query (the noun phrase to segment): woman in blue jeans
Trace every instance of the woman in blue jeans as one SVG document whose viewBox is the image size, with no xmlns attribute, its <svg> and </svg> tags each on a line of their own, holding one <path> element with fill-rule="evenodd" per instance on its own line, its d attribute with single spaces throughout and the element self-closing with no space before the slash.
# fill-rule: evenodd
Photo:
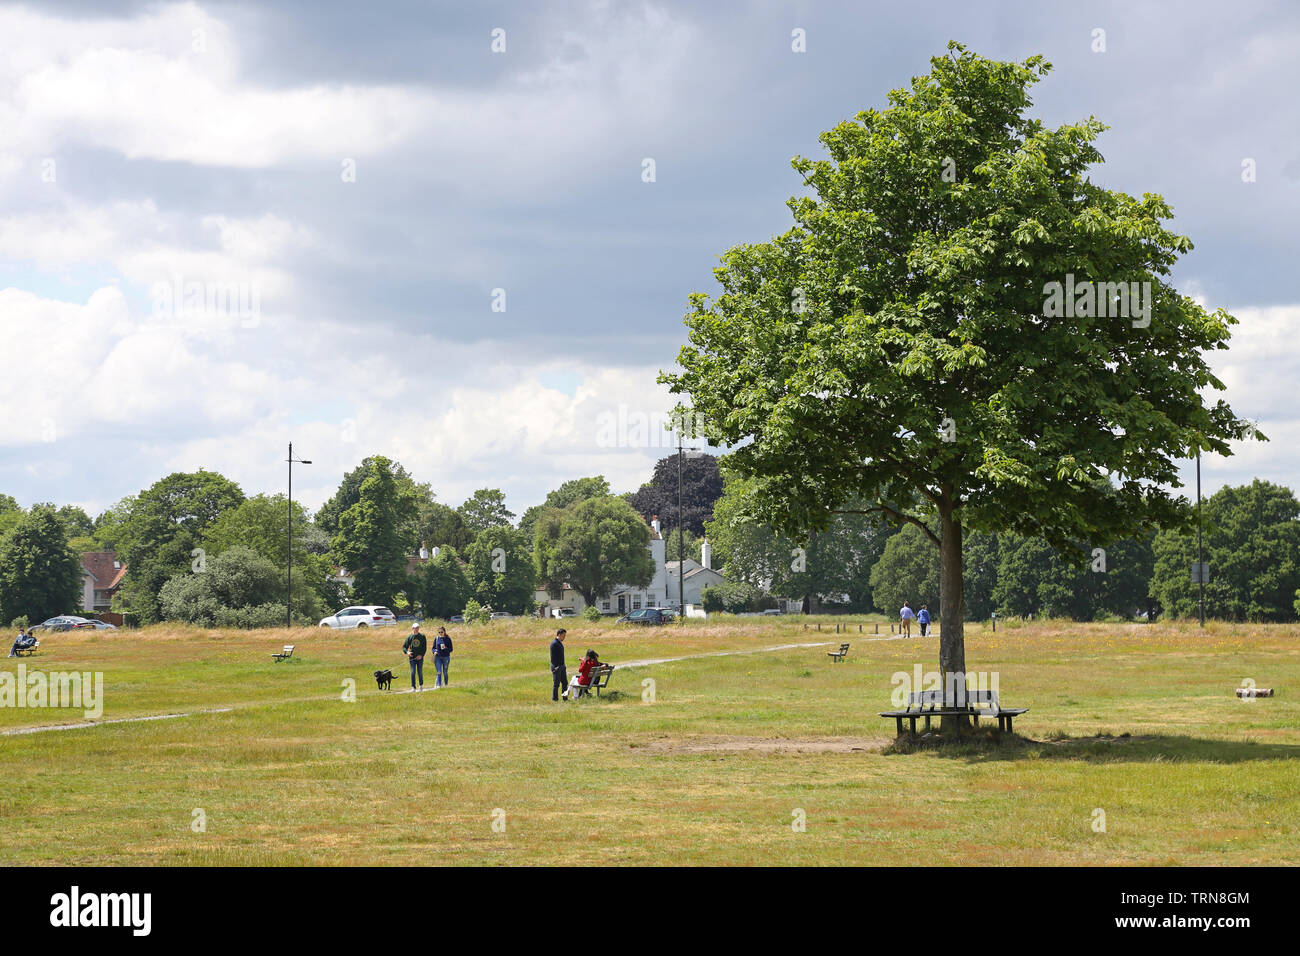
<svg viewBox="0 0 1300 956">
<path fill-rule="evenodd" d="M 438 632 L 433 641 L 434 661 L 436 673 L 436 681 L 435 688 L 449 685 L 449 662 L 453 647 L 452 642 L 446 631 L 445 627 L 439 627 Z"/>
</svg>

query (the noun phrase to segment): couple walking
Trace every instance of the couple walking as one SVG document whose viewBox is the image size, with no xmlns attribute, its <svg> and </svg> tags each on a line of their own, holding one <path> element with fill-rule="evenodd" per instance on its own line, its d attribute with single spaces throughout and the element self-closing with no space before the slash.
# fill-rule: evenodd
<svg viewBox="0 0 1300 956">
<path fill-rule="evenodd" d="M 412 691 L 423 691 L 423 660 L 429 645 L 417 622 L 413 624 L 411 632 L 407 637 L 402 648 L 409 659 Z M 433 643 L 434 659 L 436 674 L 435 689 L 449 685 L 449 661 L 454 646 L 444 627 L 439 627 Z"/>
<path fill-rule="evenodd" d="M 909 602 L 905 602 L 900 611 L 900 619 L 903 636 L 911 638 L 911 620 L 916 619 L 919 624 L 921 637 L 926 637 L 931 619 L 927 605 L 921 605 L 919 612 L 913 612 Z"/>
</svg>

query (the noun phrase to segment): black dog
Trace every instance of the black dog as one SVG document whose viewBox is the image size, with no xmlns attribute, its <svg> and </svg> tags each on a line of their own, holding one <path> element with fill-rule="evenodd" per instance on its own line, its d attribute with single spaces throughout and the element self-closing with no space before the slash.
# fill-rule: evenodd
<svg viewBox="0 0 1300 956">
<path fill-rule="evenodd" d="M 378 689 L 383 690 L 389 690 L 393 679 L 393 675 L 390 669 L 384 670 L 376 670 L 373 674 L 377 682 Z"/>
</svg>

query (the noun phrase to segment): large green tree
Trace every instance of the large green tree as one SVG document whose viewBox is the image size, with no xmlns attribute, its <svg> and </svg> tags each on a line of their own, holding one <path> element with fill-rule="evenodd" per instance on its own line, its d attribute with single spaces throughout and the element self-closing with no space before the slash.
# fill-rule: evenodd
<svg viewBox="0 0 1300 956">
<path fill-rule="evenodd" d="M 531 612 L 534 599 L 536 578 L 529 542 L 518 529 L 505 526 L 494 526 L 483 530 L 465 552 L 466 563 L 465 572 L 474 597 L 483 605 L 498 611 L 506 611 L 517 614 Z"/>
<path fill-rule="evenodd" d="M 550 509 L 537 519 L 534 544 L 537 577 L 554 595 L 565 582 L 580 594 L 589 606 L 621 584 L 639 588 L 648 586 L 654 575 L 654 564 L 649 551 L 650 529 L 638 513 L 621 497 L 607 496 L 583 500 L 565 509 Z"/>
<path fill-rule="evenodd" d="M 829 157 L 793 161 L 807 191 L 789 202 L 796 224 L 773 241 L 734 247 L 715 271 L 720 295 L 693 294 L 680 372 L 660 377 L 704 419 L 711 442 L 731 444 L 736 471 L 754 479 L 772 520 L 794 535 L 827 527 L 836 511 L 865 510 L 917 525 L 940 552 L 943 605 L 939 665 L 945 675 L 964 671 L 963 536 L 968 530 L 1015 531 L 1066 549 L 1079 539 L 1102 545 L 1153 526 L 1186 527 L 1192 511 L 1179 488 L 1179 463 L 1199 450 L 1231 455 L 1230 441 L 1253 432 L 1221 399 L 1207 404 L 1201 396 L 1223 387 L 1206 362 L 1206 351 L 1226 348 L 1234 318 L 1221 310 L 1209 312 L 1169 284 L 1171 268 L 1192 243 L 1164 226 L 1172 209 L 1153 192 L 1139 198 L 1100 187 L 1088 171 L 1103 160 L 1093 143 L 1105 127 L 1094 118 L 1053 129 L 1028 116 L 1030 88 L 1050 69 L 1040 56 L 1018 63 L 987 60 L 954 43 L 883 110 L 868 110 L 820 136 Z M 1067 308 L 1057 308 L 1063 287 L 1077 293 Z M 1115 482 L 1113 495 L 1098 490 L 1099 477 Z M 1116 303 L 1119 282 L 1136 293 Z"/>
<path fill-rule="evenodd" d="M 391 476 L 400 496 L 408 503 L 401 508 L 405 519 L 400 530 L 407 551 L 414 551 L 420 541 L 421 525 L 434 505 L 434 497 L 429 484 L 416 482 L 407 470 L 399 463 L 380 456 L 368 456 L 355 468 L 345 474 L 335 494 L 318 509 L 315 519 L 318 526 L 332 539 L 340 530 L 342 515 L 359 502 L 362 483 L 372 475 L 374 463 L 382 460 Z"/>
<path fill-rule="evenodd" d="M 1282 621 L 1295 619 L 1294 599 L 1300 584 L 1300 504 L 1290 489 L 1258 478 L 1248 485 L 1223 487 L 1204 501 L 1203 554 L 1211 572 L 1205 590 L 1206 616 L 1237 621 Z M 1192 567 L 1196 559 L 1196 533 L 1165 531 L 1156 535 L 1153 592 L 1172 617 L 1185 618 L 1198 616 L 1199 588 L 1192 580 Z"/>
<path fill-rule="evenodd" d="M 429 560 L 416 571 L 410 590 L 425 616 L 446 619 L 461 612 L 473 592 L 457 554 L 452 547 L 443 545 L 438 556 Z"/>
<path fill-rule="evenodd" d="M 713 517 L 714 504 L 723 492 L 723 481 L 716 456 L 697 451 L 681 454 L 681 518 L 678 514 L 678 478 L 679 456 L 675 453 L 659 460 L 655 465 L 651 480 L 626 498 L 637 512 L 649 518 L 657 513 L 664 527 L 675 528 L 681 524 L 697 536 L 704 534 L 704 523 Z"/>
<path fill-rule="evenodd" d="M 412 528 L 418 512 L 417 502 L 405 491 L 391 461 L 383 456 L 368 458 L 368 474 L 359 486 L 357 501 L 339 517 L 339 529 L 332 542 L 332 550 L 339 563 L 353 573 L 354 593 L 358 602 L 370 604 L 392 604 L 397 595 L 407 589 L 407 559 L 411 549 Z"/>
<path fill-rule="evenodd" d="M 461 505 L 458 511 L 467 528 L 476 535 L 489 528 L 509 526 L 515 515 L 506 508 L 504 494 L 498 489 L 484 489 L 475 490 L 472 496 Z"/>
<path fill-rule="evenodd" d="M 193 553 L 202 547 L 203 534 L 224 511 L 235 508 L 245 500 L 238 485 L 218 473 L 200 470 L 192 473 L 173 473 L 118 506 L 113 522 L 101 524 L 96 531 L 127 565 L 128 571 L 118 600 L 120 605 L 133 612 L 145 623 L 162 619 L 157 597 L 161 587 L 174 575 L 189 570 L 201 557 Z"/>
<path fill-rule="evenodd" d="M 566 508 L 582 500 L 610 495 L 611 489 L 606 479 L 600 475 L 568 480 L 547 494 L 545 501 L 526 510 L 521 518 L 519 526 L 530 542 L 533 538 L 537 518 L 547 509 L 561 509 Z"/>
<path fill-rule="evenodd" d="M 24 514 L 0 544 L 0 622 L 7 623 L 23 615 L 35 624 L 52 616 L 79 611 L 81 602 L 82 570 L 78 556 L 68 548 L 67 528 L 52 505 L 37 504 Z"/>
</svg>

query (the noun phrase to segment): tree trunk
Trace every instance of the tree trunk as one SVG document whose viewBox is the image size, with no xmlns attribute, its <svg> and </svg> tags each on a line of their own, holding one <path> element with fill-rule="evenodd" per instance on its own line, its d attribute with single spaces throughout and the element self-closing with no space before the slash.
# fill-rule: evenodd
<svg viewBox="0 0 1300 956">
<path fill-rule="evenodd" d="M 945 495 L 939 508 L 941 569 L 940 582 L 941 623 L 940 644 L 940 672 L 947 704 L 953 680 L 958 681 L 964 687 L 966 667 L 964 657 L 964 624 L 965 604 L 964 599 L 962 526 L 950 497 Z M 943 717 L 941 728 L 944 732 L 954 731 L 959 732 L 969 727 L 969 717 Z"/>
</svg>

